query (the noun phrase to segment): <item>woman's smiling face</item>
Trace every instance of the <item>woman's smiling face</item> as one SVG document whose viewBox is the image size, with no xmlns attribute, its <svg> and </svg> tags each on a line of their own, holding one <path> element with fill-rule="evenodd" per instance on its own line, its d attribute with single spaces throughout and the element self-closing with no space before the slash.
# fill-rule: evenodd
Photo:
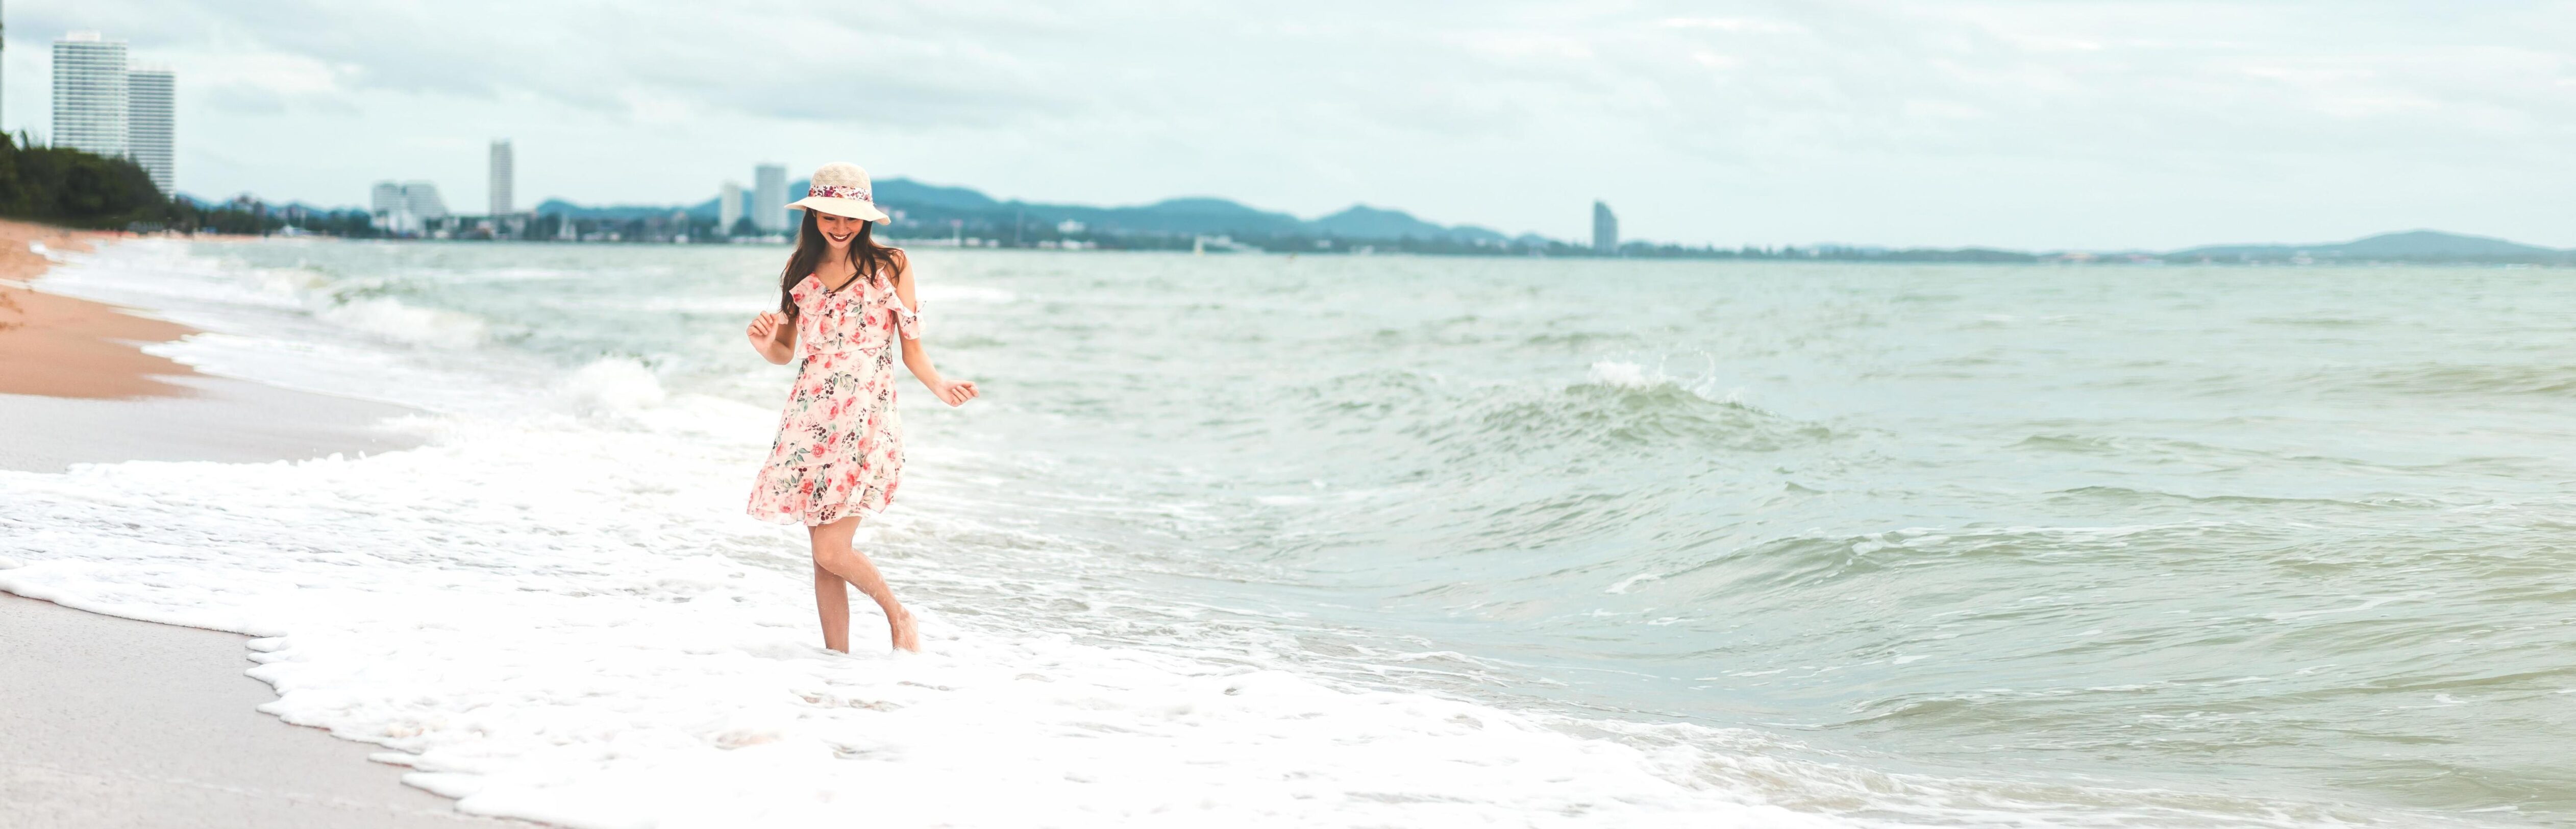
<svg viewBox="0 0 2576 829">
<path fill-rule="evenodd" d="M 866 220 L 841 216 L 817 211 L 818 228 L 829 246 L 835 250 L 845 250 L 866 224 Z"/>
</svg>

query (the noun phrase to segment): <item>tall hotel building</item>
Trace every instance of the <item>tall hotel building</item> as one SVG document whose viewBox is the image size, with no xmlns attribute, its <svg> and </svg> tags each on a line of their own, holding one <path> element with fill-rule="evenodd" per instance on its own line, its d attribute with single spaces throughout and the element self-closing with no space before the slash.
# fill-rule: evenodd
<svg viewBox="0 0 2576 829">
<path fill-rule="evenodd" d="M 511 142 L 505 138 L 491 142 L 489 154 L 489 218 L 498 219 L 514 214 L 514 160 Z"/>
<path fill-rule="evenodd" d="M 718 197 L 719 218 L 717 232 L 721 236 L 729 236 L 733 234 L 735 225 L 743 218 L 743 188 L 739 183 L 728 181 L 721 185 Z"/>
<path fill-rule="evenodd" d="M 779 164 L 756 165 L 754 189 L 751 208 L 751 216 L 756 228 L 765 233 L 791 231 L 785 206 L 788 202 L 784 166 Z"/>
<path fill-rule="evenodd" d="M 53 43 L 53 86 L 52 105 L 53 145 L 109 157 L 127 155 L 129 110 L 126 43 L 103 39 L 98 32 L 73 32 Z"/>
<path fill-rule="evenodd" d="M 126 43 L 104 39 L 98 32 L 72 32 L 53 43 L 52 145 L 103 156 L 131 158 L 148 173 L 153 183 L 166 195 L 174 188 L 174 74 L 167 67 L 139 66 L 129 69 Z"/>
<path fill-rule="evenodd" d="M 148 173 L 155 186 L 164 194 L 174 194 L 173 121 L 175 81 L 173 72 L 166 66 L 140 65 L 127 73 L 128 97 L 127 154 Z"/>
<path fill-rule="evenodd" d="M 1619 248 L 1618 222 L 1615 216 L 1604 202 L 1596 200 L 1593 206 L 1593 245 L 1595 252 L 1604 255 L 1615 255 Z"/>
</svg>

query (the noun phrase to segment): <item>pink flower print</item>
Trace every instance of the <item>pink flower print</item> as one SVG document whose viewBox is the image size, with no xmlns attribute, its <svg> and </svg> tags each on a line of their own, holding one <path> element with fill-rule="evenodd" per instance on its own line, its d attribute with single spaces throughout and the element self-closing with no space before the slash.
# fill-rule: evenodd
<svg viewBox="0 0 2576 829">
<path fill-rule="evenodd" d="M 896 335 L 917 336 L 919 316 L 902 307 L 887 281 L 874 277 L 828 294 L 809 276 L 790 291 L 800 312 L 798 327 L 802 363 L 781 416 L 779 435 L 756 483 L 747 511 L 754 516 L 817 525 L 851 514 L 853 509 L 881 510 L 890 504 L 901 473 L 901 431 L 894 410 L 892 345 Z"/>
</svg>

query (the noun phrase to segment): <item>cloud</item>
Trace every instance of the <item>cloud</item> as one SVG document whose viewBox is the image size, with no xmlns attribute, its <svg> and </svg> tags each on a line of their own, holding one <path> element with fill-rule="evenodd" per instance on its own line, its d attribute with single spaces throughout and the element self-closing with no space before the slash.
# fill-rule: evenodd
<svg viewBox="0 0 2576 829">
<path fill-rule="evenodd" d="M 1730 17 L 1671 17 L 1657 22 L 1657 26 L 1669 29 L 1701 29 L 1735 33 L 1776 34 L 1799 34 L 1808 31 L 1805 27 L 1792 23 L 1777 21 Z"/>
<path fill-rule="evenodd" d="M 2329 238 L 2393 226 L 2443 226 L 2576 245 L 2544 209 L 2576 167 L 2561 149 L 2576 135 L 2576 8 L 2551 3 L 1886 1 L 1395 4 L 1324 0 L 1280 7 L 1116 0 L 1074 6 L 1001 1 L 610 3 L 24 0 L 13 5 L 12 118 L 26 122 L 24 47 L 68 27 L 105 29 L 182 71 L 182 186 L 346 202 L 372 177 L 438 177 L 472 204 L 479 154 L 431 155 L 430 137 L 469 147 L 496 135 L 519 139 L 523 190 L 597 201 L 696 200 L 755 161 L 859 160 L 875 169 L 1034 198 L 1126 203 L 1203 192 L 1313 215 L 1358 201 L 1398 205 L 1436 219 L 1581 236 L 1591 197 L 1610 198 L 1636 236 L 1736 244 L 1846 239 L 1900 244 L 2153 245 L 2217 238 Z"/>
</svg>

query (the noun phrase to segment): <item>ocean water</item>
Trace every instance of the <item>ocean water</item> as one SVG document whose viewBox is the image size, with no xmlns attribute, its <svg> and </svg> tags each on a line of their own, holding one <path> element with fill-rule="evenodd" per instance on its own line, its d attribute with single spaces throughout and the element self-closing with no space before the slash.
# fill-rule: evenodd
<svg viewBox="0 0 2576 829">
<path fill-rule="evenodd" d="M 277 242 L 125 244 L 65 258 L 40 287 L 150 308 L 209 333 L 154 349 L 205 371 L 414 406 L 418 450 L 277 464 L 129 463 L 0 475 L 0 587 L 112 614 L 249 632 L 279 717 L 371 743 L 467 811 L 601 827 L 849 824 L 995 826 L 2576 826 L 2576 341 L 2576 281 L 2555 270 L 2090 268 L 919 251 L 929 343 L 946 373 L 980 382 L 985 398 L 953 410 L 906 386 L 907 483 L 859 539 L 924 621 L 926 654 L 884 654 L 882 625 L 863 606 L 850 657 L 818 650 L 801 532 L 740 515 L 792 370 L 760 362 L 740 339 L 747 316 L 772 305 L 783 248 Z"/>
</svg>

